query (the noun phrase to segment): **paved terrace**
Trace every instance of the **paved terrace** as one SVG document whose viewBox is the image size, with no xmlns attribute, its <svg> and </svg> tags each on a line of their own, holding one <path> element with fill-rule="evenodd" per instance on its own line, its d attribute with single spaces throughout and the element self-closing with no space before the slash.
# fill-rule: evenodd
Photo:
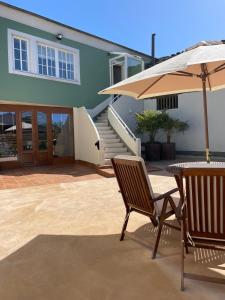
<svg viewBox="0 0 225 300">
<path fill-rule="evenodd" d="M 55 168 L 50 175 L 58 179 L 52 182 L 46 181 L 48 177 L 36 174 L 39 178 L 44 177 L 46 184 L 4 189 L 0 190 L 0 299 L 5 300 L 75 300 L 112 300 L 187 299 L 214 299 L 223 300 L 225 293 L 225 287 L 221 285 L 197 281 L 186 280 L 186 292 L 180 292 L 180 264 L 179 232 L 166 228 L 163 232 L 159 248 L 159 254 L 156 260 L 151 260 L 151 252 L 156 233 L 147 217 L 132 213 L 128 229 L 130 235 L 126 237 L 124 242 L 118 242 L 125 211 L 115 178 L 104 178 L 87 169 L 85 175 L 77 169 L 74 175 L 56 172 Z M 186 263 L 187 269 L 214 276 L 225 276 L 225 253 L 206 250 L 199 250 L 187 256 Z M 154 190 L 158 192 L 164 192 L 175 186 L 175 180 L 164 171 L 154 171 L 150 176 Z M 65 176 L 74 177 L 74 180 L 65 180 Z"/>
</svg>

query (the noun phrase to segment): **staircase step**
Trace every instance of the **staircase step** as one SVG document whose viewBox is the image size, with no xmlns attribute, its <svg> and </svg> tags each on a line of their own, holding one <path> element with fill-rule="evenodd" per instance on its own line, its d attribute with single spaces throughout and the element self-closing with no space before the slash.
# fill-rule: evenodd
<svg viewBox="0 0 225 300">
<path fill-rule="evenodd" d="M 110 131 L 114 132 L 114 131 L 111 127 L 107 126 L 109 127 L 104 126 L 106 127 L 98 127 L 98 131 L 101 132 L 106 131 L 106 132 Z"/>
<path fill-rule="evenodd" d="M 126 153 L 127 152 L 127 148 L 125 147 L 115 148 L 111 147 L 107 148 L 106 146 L 105 151 L 105 153 Z"/>
<path fill-rule="evenodd" d="M 106 116 L 101 116 L 96 118 L 98 119 L 96 120 L 107 120 L 108 122 L 108 117 Z"/>
<path fill-rule="evenodd" d="M 125 146 L 124 143 L 120 142 L 116 142 L 106 143 L 108 142 L 104 143 L 103 141 L 103 146 L 104 144 L 105 148 L 120 148 Z"/>
<path fill-rule="evenodd" d="M 107 166 L 112 166 L 111 159 L 104 159 L 104 165 Z"/>
<path fill-rule="evenodd" d="M 102 176 L 106 177 L 107 178 L 115 177 L 115 174 L 113 169 L 110 164 L 111 162 L 109 159 L 109 165 L 104 165 L 104 167 L 100 167 L 96 169 L 96 172 Z"/>
<path fill-rule="evenodd" d="M 103 139 L 103 143 L 105 147 L 110 146 L 115 143 L 119 143 L 120 145 L 120 139 L 118 138 L 114 138 L 110 139 Z"/>
<path fill-rule="evenodd" d="M 108 117 L 108 113 L 106 112 L 104 112 L 100 114 L 99 117 Z"/>
<path fill-rule="evenodd" d="M 99 133 L 100 137 L 104 140 L 116 139 L 117 137 L 117 135 L 115 134 Z"/>
<path fill-rule="evenodd" d="M 105 135 L 110 135 L 114 134 L 115 136 L 115 132 L 112 130 L 101 130 L 103 131 L 98 131 L 100 136 Z"/>
<path fill-rule="evenodd" d="M 96 127 L 98 128 L 103 127 L 107 127 L 108 125 L 109 127 L 108 122 L 95 122 Z"/>
<path fill-rule="evenodd" d="M 120 154 L 125 155 L 133 155 L 129 152 L 125 152 L 123 153 L 104 153 L 104 158 L 106 159 L 110 159 L 118 155 L 122 155 Z"/>
</svg>

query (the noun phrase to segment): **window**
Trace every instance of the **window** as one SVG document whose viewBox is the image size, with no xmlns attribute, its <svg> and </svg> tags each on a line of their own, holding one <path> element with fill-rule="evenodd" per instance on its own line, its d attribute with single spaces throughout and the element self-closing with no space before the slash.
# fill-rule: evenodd
<svg viewBox="0 0 225 300">
<path fill-rule="evenodd" d="M 63 51 L 60 50 L 59 53 L 59 77 L 64 79 L 73 80 L 74 80 L 74 55 L 71 53 L 70 53 Z"/>
<path fill-rule="evenodd" d="M 59 43 L 46 40 L 24 33 L 19 32 L 14 30 L 8 29 L 8 35 L 9 73 L 34 77 L 51 80 L 74 83 L 75 84 L 80 84 L 80 65 L 79 50 Z"/>
<path fill-rule="evenodd" d="M 0 110 L 0 162 L 5 161 L 17 160 L 17 146 L 16 127 L 16 113 L 14 112 L 1 112 Z"/>
<path fill-rule="evenodd" d="M 157 110 L 163 110 L 174 109 L 178 108 L 178 95 L 174 94 L 176 95 L 169 95 L 157 97 Z"/>
<path fill-rule="evenodd" d="M 44 45 L 38 45 L 38 68 L 39 74 L 43 75 L 54 76 L 55 78 L 56 74 L 56 70 L 55 53 L 55 49 L 53 48 L 48 47 Z"/>
<path fill-rule="evenodd" d="M 15 37 L 14 37 L 13 41 L 14 55 L 14 66 L 15 70 L 24 71 L 28 71 L 28 57 L 27 42 L 26 40 Z"/>
</svg>

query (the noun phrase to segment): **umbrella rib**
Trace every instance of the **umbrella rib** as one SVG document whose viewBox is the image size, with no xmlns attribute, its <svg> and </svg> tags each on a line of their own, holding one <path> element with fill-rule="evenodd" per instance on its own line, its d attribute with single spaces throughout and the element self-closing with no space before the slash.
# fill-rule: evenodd
<svg viewBox="0 0 225 300">
<path fill-rule="evenodd" d="M 210 75 L 214 73 L 218 72 L 224 69 L 225 67 L 225 63 L 223 63 L 223 64 L 210 71 L 209 74 Z"/>
<path fill-rule="evenodd" d="M 164 74 L 158 78 L 151 84 L 142 92 L 135 98 L 138 99 L 148 90 L 157 83 L 159 82 L 157 81 L 159 81 L 167 74 Z"/>
<path fill-rule="evenodd" d="M 210 79 L 209 75 L 210 77 L 208 70 L 207 65 L 205 65 L 205 68 L 207 76 L 206 75 L 208 83 L 210 91 L 211 91 L 211 86 Z"/>
<path fill-rule="evenodd" d="M 170 73 L 173 75 L 188 76 L 192 77 L 193 76 L 197 76 L 198 78 L 199 75 L 192 73 L 184 71 L 177 71 L 177 73 Z"/>
</svg>

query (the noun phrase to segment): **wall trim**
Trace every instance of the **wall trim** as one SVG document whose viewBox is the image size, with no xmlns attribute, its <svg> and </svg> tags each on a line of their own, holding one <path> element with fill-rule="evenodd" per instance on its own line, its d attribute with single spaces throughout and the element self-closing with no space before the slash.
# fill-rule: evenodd
<svg viewBox="0 0 225 300">
<path fill-rule="evenodd" d="M 80 52 L 78 49 L 54 42 L 25 33 L 8 28 L 8 63 L 9 73 L 19 75 L 44 79 L 72 84 L 81 85 L 80 76 Z M 74 64 L 75 68 L 74 75 L 74 80 L 63 79 L 63 78 L 47 76 L 48 75 L 42 75 L 38 73 L 38 54 L 37 47 L 39 44 L 54 48 L 56 52 L 56 58 L 55 62 L 56 66 L 56 76 L 57 76 L 58 64 L 57 55 L 57 51 L 61 50 L 71 52 L 74 56 Z M 22 71 L 14 69 L 13 38 L 16 37 L 27 40 L 28 71 Z"/>
</svg>

